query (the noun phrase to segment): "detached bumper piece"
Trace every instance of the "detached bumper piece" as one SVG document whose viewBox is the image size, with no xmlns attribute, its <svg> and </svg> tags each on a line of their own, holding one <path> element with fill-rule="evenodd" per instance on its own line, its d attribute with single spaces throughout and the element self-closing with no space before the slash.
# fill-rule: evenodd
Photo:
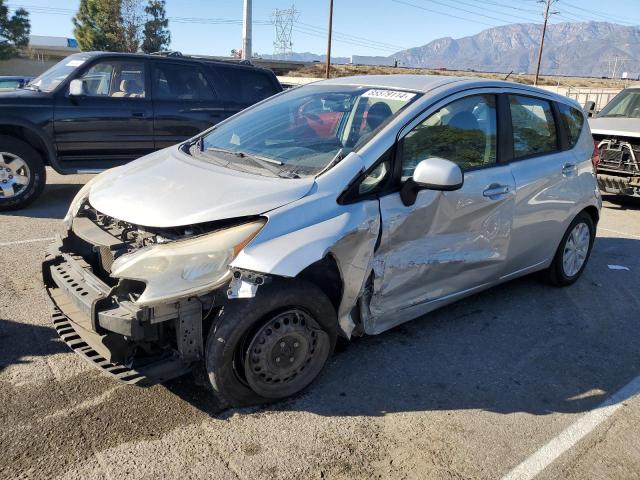
<svg viewBox="0 0 640 480">
<path fill-rule="evenodd" d="M 597 178 L 600 190 L 610 193 L 634 196 L 640 196 L 640 176 L 632 176 L 612 175 L 604 173 L 598 173 Z"/>
<path fill-rule="evenodd" d="M 42 268 L 44 284 L 53 307 L 52 322 L 59 336 L 72 350 L 89 363 L 125 383 L 148 386 L 180 376 L 190 371 L 194 361 L 200 358 L 202 307 L 199 301 L 193 299 L 156 307 L 139 307 L 130 301 L 119 297 L 115 292 L 122 287 L 108 285 L 93 273 L 92 265 L 79 255 L 68 252 L 69 248 L 59 238 L 48 250 Z"/>
</svg>

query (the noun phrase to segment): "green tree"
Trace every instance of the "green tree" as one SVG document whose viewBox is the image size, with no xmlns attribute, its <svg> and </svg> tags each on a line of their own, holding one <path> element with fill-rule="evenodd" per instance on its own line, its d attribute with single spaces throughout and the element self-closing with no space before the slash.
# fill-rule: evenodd
<svg viewBox="0 0 640 480">
<path fill-rule="evenodd" d="M 5 4 L 4 0 L 0 0 L 0 59 L 4 59 L 12 57 L 22 48 L 26 47 L 29 42 L 30 27 L 29 14 L 25 9 L 21 8 L 17 9 L 12 16 L 9 16 L 8 8 Z"/>
<path fill-rule="evenodd" d="M 144 8 L 148 18 L 144 26 L 142 48 L 145 53 L 151 53 L 168 49 L 171 41 L 170 33 L 168 28 L 169 22 L 166 17 L 165 0 L 149 0 L 148 5 Z"/>
<path fill-rule="evenodd" d="M 81 50 L 86 51 L 124 51 L 126 47 L 126 42 L 121 13 L 121 0 L 81 0 L 78 11 L 72 20 L 74 27 L 74 35 Z"/>
<path fill-rule="evenodd" d="M 137 52 L 140 47 L 142 39 L 142 31 L 144 22 L 146 15 L 145 9 L 143 9 L 141 0 L 121 0 L 121 10 L 122 26 L 125 40 L 124 47 L 124 51 L 129 52 Z"/>
</svg>

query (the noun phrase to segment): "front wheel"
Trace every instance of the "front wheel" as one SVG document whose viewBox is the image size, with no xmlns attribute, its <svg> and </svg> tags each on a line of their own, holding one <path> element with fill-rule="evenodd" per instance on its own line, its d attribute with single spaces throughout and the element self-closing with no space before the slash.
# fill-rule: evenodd
<svg viewBox="0 0 640 480">
<path fill-rule="evenodd" d="M 46 181 L 46 171 L 41 157 L 38 152 L 25 142 L 12 136 L 0 135 L 0 211 L 14 210 L 25 207 L 37 198 L 44 188 Z"/>
<path fill-rule="evenodd" d="M 557 286 L 567 286 L 572 284 L 579 278 L 586 266 L 592 249 L 595 237 L 595 226 L 592 218 L 587 212 L 581 212 L 572 222 L 569 226 L 559 246 L 553 261 L 547 272 L 550 283 Z"/>
<path fill-rule="evenodd" d="M 255 298 L 233 300 L 221 310 L 208 335 L 205 354 L 205 366 L 215 394 L 226 404 L 236 407 L 259 404 L 281 399 L 296 394 L 308 386 L 320 373 L 334 349 L 337 336 L 336 313 L 330 301 L 322 291 L 314 285 L 300 280 L 292 281 L 281 281 L 261 286 Z"/>
</svg>

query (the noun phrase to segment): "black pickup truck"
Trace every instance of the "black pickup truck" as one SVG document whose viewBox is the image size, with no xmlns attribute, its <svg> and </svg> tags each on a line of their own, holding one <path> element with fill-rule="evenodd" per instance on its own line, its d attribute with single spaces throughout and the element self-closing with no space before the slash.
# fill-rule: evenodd
<svg viewBox="0 0 640 480">
<path fill-rule="evenodd" d="M 12 91 L 0 91 L 0 211 L 24 207 L 40 195 L 46 182 L 46 164 L 61 174 L 92 173 L 123 164 L 151 152 L 187 139 L 247 107 L 283 90 L 273 72 L 250 65 L 175 55 L 154 55 L 89 52 L 69 56 L 23 87 Z"/>
</svg>

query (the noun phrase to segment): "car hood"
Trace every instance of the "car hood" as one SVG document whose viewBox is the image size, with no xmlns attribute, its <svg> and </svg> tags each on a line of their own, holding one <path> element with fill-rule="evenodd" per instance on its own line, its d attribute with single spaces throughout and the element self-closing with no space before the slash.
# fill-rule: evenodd
<svg viewBox="0 0 640 480">
<path fill-rule="evenodd" d="M 297 200 L 306 195 L 314 185 L 314 178 L 290 179 L 269 177 L 236 171 L 196 159 L 182 152 L 175 146 L 151 154 L 129 164 L 107 171 L 96 178 L 90 189 L 89 198 L 91 205 L 101 213 L 136 225 L 161 228 L 183 226 L 213 221 L 261 214 Z"/>
<path fill-rule="evenodd" d="M 597 117 L 589 119 L 590 128 L 593 134 L 604 135 L 640 137 L 640 118 L 612 117 Z"/>
</svg>

